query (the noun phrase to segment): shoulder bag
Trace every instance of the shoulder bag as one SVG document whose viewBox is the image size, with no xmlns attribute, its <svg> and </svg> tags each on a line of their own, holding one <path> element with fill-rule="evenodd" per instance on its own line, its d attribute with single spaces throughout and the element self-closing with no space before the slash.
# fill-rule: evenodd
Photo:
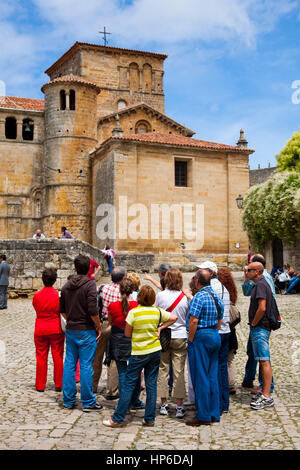
<svg viewBox="0 0 300 470">
<path fill-rule="evenodd" d="M 230 319 L 229 324 L 231 328 L 234 328 L 241 320 L 241 316 L 239 311 L 237 307 L 234 303 L 231 302 L 230 309 Z"/>
</svg>

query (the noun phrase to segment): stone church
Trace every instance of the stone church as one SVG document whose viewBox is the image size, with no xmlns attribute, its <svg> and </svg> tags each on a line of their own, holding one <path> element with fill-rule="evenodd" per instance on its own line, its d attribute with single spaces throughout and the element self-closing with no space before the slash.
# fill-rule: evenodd
<svg viewBox="0 0 300 470">
<path fill-rule="evenodd" d="M 242 132 L 236 145 L 227 145 L 192 138 L 195 132 L 165 114 L 164 91 L 164 62 L 168 56 L 162 54 L 77 42 L 45 71 L 50 80 L 41 87 L 45 100 L 11 97 L 0 97 L 0 238 L 31 238 L 37 229 L 41 229 L 49 239 L 60 237 L 61 226 L 66 226 L 75 237 L 101 249 L 106 242 L 117 250 L 132 253 L 151 252 L 162 257 L 191 254 L 198 259 L 208 256 L 228 264 L 244 259 L 248 246 L 248 240 L 241 227 L 241 213 L 236 204 L 237 195 L 244 195 L 249 186 L 249 155 L 254 151 L 247 148 L 247 142 Z"/>
</svg>

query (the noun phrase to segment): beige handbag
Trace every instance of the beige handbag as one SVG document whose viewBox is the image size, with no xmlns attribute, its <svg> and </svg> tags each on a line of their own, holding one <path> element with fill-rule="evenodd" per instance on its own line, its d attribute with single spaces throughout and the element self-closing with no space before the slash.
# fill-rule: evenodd
<svg viewBox="0 0 300 470">
<path fill-rule="evenodd" d="M 241 320 L 241 316 L 239 311 L 236 305 L 231 302 L 230 309 L 230 322 L 229 320 L 230 327 L 235 327 Z"/>
</svg>

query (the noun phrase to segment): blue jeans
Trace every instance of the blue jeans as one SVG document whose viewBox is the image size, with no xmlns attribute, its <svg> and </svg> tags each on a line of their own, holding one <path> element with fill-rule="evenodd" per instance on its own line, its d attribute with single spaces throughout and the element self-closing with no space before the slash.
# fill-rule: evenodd
<svg viewBox="0 0 300 470">
<path fill-rule="evenodd" d="M 81 395 L 81 401 L 84 408 L 93 407 L 96 403 L 96 398 L 93 394 L 92 386 L 93 368 L 92 366 L 97 348 L 97 342 L 96 340 L 97 334 L 95 330 L 66 330 L 66 353 L 64 365 L 63 380 L 63 402 L 66 407 L 72 407 L 76 402 L 76 395 L 77 391 L 75 378 L 75 374 L 78 358 L 80 362 L 80 373 Z"/>
<path fill-rule="evenodd" d="M 228 368 L 228 361 L 229 345 L 230 333 L 226 333 L 224 334 L 220 334 L 221 344 L 219 352 L 219 357 L 218 376 L 219 384 L 220 406 L 220 416 L 224 411 L 228 411 L 229 407 L 229 391 Z"/>
<path fill-rule="evenodd" d="M 289 282 L 289 286 L 286 291 L 286 293 L 289 293 L 296 288 L 297 285 L 300 284 L 300 277 L 294 277 L 296 278 L 292 278 Z"/>
<path fill-rule="evenodd" d="M 213 420 L 220 420 L 219 386 L 218 377 L 218 357 L 221 344 L 220 334 L 216 328 L 208 329 L 197 329 L 193 342 L 188 341 L 188 354 L 191 378 L 195 395 L 195 403 L 197 411 L 196 417 L 198 420 L 210 422 Z"/>
<path fill-rule="evenodd" d="M 247 352 L 248 358 L 245 369 L 245 375 L 243 381 L 245 383 L 253 382 L 255 380 L 257 365 L 257 360 L 255 359 L 251 337 L 251 329 L 250 331 L 247 346 Z M 261 388 L 262 386 L 262 378 L 261 367 L 259 367 L 259 377 L 258 377 Z M 273 377 L 272 378 L 271 389 L 271 393 L 273 393 L 274 388 L 274 384 Z M 271 365 L 271 360 L 270 363 Z"/>
<path fill-rule="evenodd" d="M 125 361 L 116 361 L 116 364 L 118 371 L 119 389 L 119 393 L 121 397 L 122 392 L 124 389 L 126 382 L 127 362 Z M 141 390 L 140 383 L 140 379 L 136 382 L 136 386 L 133 392 L 131 401 L 131 405 L 134 406 L 139 406 L 143 404 L 143 403 L 139 398 Z"/>
<path fill-rule="evenodd" d="M 144 375 L 146 391 L 146 401 L 144 418 L 145 422 L 151 423 L 155 421 L 156 413 L 157 387 L 157 381 L 161 356 L 161 351 L 156 351 L 156 352 L 144 355 L 131 355 L 127 368 L 124 387 L 121 393 L 117 408 L 112 418 L 113 421 L 117 423 L 123 423 L 127 411 L 131 403 L 133 394 L 140 377 L 142 371 L 144 368 Z"/>
</svg>

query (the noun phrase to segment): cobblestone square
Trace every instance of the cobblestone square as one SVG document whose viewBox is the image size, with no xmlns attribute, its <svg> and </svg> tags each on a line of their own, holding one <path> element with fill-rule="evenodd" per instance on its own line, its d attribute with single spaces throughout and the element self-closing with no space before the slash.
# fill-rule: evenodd
<svg viewBox="0 0 300 470">
<path fill-rule="evenodd" d="M 230 398 L 230 409 L 228 414 L 222 416 L 221 422 L 198 428 L 192 428 L 175 418 L 175 403 L 171 404 L 171 414 L 166 417 L 158 414 L 154 428 L 142 428 L 143 411 L 132 411 L 127 416 L 127 425 L 120 429 L 110 429 L 102 426 L 102 420 L 110 416 L 117 403 L 104 400 L 106 377 L 105 369 L 100 383 L 98 400 L 105 406 L 102 412 L 83 413 L 78 395 L 78 404 L 74 410 L 67 410 L 62 407 L 62 394 L 55 392 L 52 376 L 52 359 L 49 355 L 48 382 L 44 393 L 37 393 L 34 388 L 35 376 L 35 351 L 33 337 L 35 313 L 30 299 L 19 299 L 9 300 L 8 310 L 0 312 L 0 449 L 21 450 L 69 450 L 73 449 L 108 450 L 144 449 L 163 450 L 227 450 L 266 449 L 287 450 L 300 449 L 299 409 L 300 319 L 300 295 L 277 296 L 278 305 L 282 316 L 282 329 L 271 333 L 271 356 L 275 387 L 274 396 L 275 408 L 258 411 L 251 410 L 249 405 L 251 398 L 250 391 L 240 387 L 246 361 L 246 346 L 248 335 L 247 317 L 249 298 L 243 296 L 241 288 L 241 276 L 235 272 L 239 291 L 238 305 L 242 314 L 242 320 L 236 329 L 240 347 L 235 358 L 237 373 L 238 393 Z M 192 274 L 184 274 L 185 286 L 187 286 Z M 187 408 L 187 416 L 193 416 L 194 410 L 191 406 Z"/>
</svg>

